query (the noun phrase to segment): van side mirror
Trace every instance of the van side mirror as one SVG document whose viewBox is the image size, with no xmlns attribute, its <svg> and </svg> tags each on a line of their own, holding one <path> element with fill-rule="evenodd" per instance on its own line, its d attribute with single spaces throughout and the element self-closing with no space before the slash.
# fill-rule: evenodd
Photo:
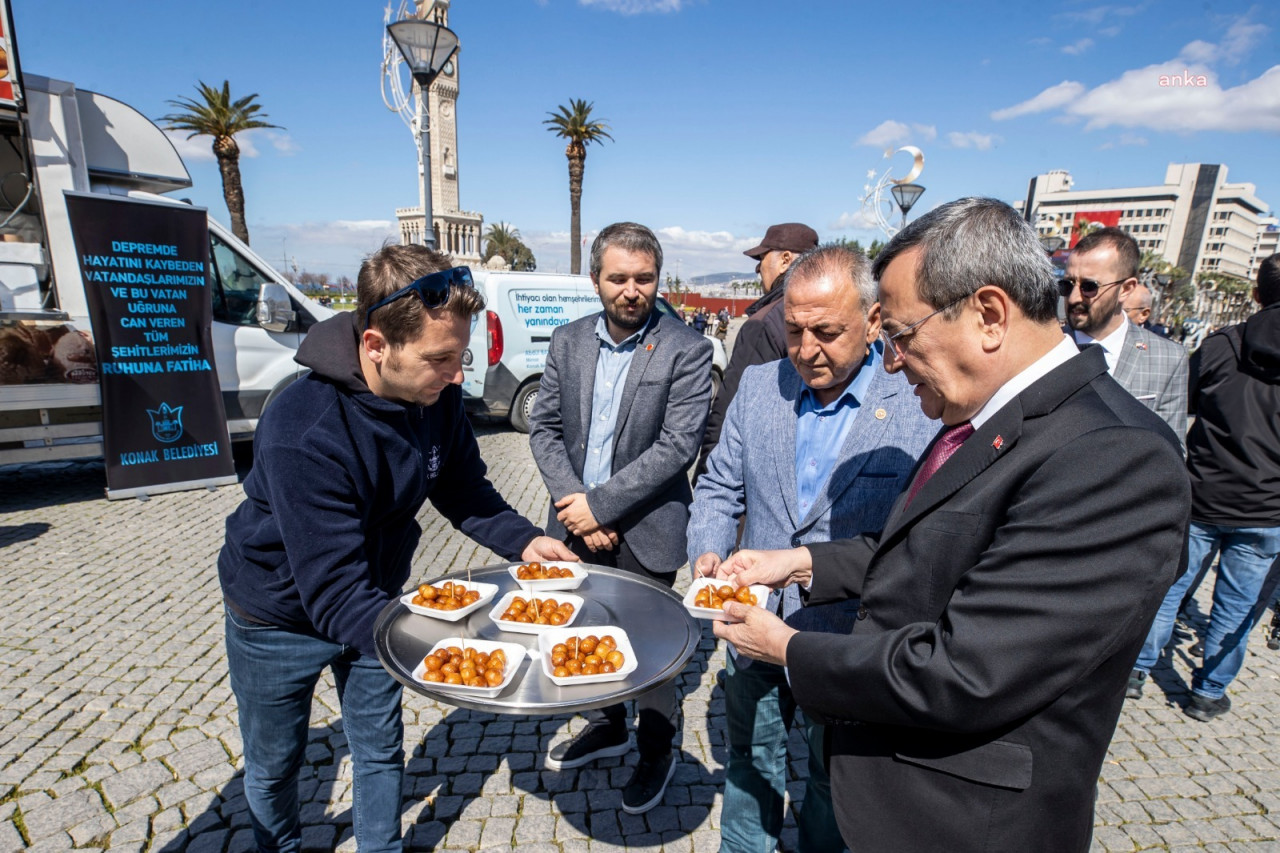
<svg viewBox="0 0 1280 853">
<path fill-rule="evenodd" d="M 297 329 L 297 315 L 293 308 L 288 291 L 280 284 L 273 282 L 266 282 L 261 286 L 257 308 L 257 323 L 265 330 L 273 332 L 289 332 Z"/>
</svg>

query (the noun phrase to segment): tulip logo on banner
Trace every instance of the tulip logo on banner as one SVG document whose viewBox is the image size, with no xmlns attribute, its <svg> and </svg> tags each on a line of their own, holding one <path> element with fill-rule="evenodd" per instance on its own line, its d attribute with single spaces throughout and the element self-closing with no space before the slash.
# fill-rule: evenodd
<svg viewBox="0 0 1280 853">
<path fill-rule="evenodd" d="M 152 435 L 160 442 L 170 443 L 179 439 L 183 433 L 182 416 L 183 406 L 173 408 L 163 401 L 158 410 L 147 409 L 147 412 L 151 420 Z"/>
</svg>

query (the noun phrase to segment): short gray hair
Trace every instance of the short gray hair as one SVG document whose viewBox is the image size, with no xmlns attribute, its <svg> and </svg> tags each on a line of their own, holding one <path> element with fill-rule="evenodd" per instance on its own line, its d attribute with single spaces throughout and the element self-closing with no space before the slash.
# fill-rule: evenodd
<svg viewBox="0 0 1280 853">
<path fill-rule="evenodd" d="M 1059 291 L 1051 262 L 1034 229 L 1011 206 L 993 198 L 967 197 L 942 205 L 917 219 L 895 235 L 875 259 L 873 273 L 878 282 L 891 262 L 903 253 L 918 246 L 923 249 L 918 278 L 918 296 L 936 310 L 958 301 L 987 285 L 1001 288 L 1031 321 L 1043 323 L 1056 322 Z M 959 313 L 958 305 L 943 314 L 949 318 Z"/>
<path fill-rule="evenodd" d="M 785 272 L 784 287 L 793 280 L 804 279 L 824 274 L 845 275 L 853 282 L 859 297 L 859 306 L 864 315 L 878 299 L 876 283 L 872 275 L 872 265 L 863 253 L 839 244 L 829 244 L 808 250 L 796 259 Z"/>
<path fill-rule="evenodd" d="M 592 245 L 590 255 L 590 274 L 593 279 L 597 279 L 602 268 L 602 260 L 605 250 L 610 247 L 616 247 L 632 252 L 642 252 L 648 254 L 653 258 L 657 274 L 661 273 L 663 258 L 662 248 L 654 233 L 645 226 L 632 222 L 619 222 L 607 226 L 599 232 Z"/>
</svg>

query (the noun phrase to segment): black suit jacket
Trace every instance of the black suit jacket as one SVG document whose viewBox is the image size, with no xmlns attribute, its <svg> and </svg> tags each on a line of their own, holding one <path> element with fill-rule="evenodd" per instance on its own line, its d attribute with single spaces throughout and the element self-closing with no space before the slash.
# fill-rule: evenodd
<svg viewBox="0 0 1280 853">
<path fill-rule="evenodd" d="M 1023 392 L 976 431 L 905 508 L 901 494 L 878 543 L 863 539 L 812 546 L 814 575 L 810 600 L 818 604 L 861 595 L 863 604 L 851 635 L 801 633 L 790 641 L 787 652 L 792 689 L 801 708 L 820 721 L 831 722 L 829 756 L 834 801 L 842 833 L 852 851 L 1087 851 L 1090 842 L 1097 777 L 1122 706 L 1125 682 L 1185 547 L 1191 495 L 1176 438 L 1163 422 L 1110 378 L 1100 349 L 1072 358 Z"/>
</svg>

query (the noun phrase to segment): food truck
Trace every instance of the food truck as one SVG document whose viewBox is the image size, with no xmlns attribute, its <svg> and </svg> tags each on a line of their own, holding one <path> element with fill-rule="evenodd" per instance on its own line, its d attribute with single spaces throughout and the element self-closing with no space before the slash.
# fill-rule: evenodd
<svg viewBox="0 0 1280 853">
<path fill-rule="evenodd" d="M 192 180 L 169 138 L 149 119 L 125 103 L 64 81 L 19 72 L 10 20 L 5 19 L 0 48 L 0 330 L 0 464 L 103 456 L 103 368 L 94 352 L 95 331 L 85 275 L 87 258 L 77 250 L 70 206 L 77 199 L 127 199 L 190 218 L 200 210 L 168 195 L 191 186 Z M 199 275 L 188 294 L 211 302 L 212 352 L 227 428 L 232 439 L 250 438 L 264 409 L 303 372 L 293 358 L 307 329 L 334 312 L 308 298 L 212 217 L 207 218 L 208 254 L 199 245 L 201 262 L 182 262 L 155 257 L 165 247 L 129 244 L 119 258 L 99 258 L 102 263 L 135 263 Z M 146 317 L 148 328 L 178 321 Z M 197 219 L 201 243 L 205 224 Z M 157 331 L 148 340 L 164 339 Z"/>
</svg>

